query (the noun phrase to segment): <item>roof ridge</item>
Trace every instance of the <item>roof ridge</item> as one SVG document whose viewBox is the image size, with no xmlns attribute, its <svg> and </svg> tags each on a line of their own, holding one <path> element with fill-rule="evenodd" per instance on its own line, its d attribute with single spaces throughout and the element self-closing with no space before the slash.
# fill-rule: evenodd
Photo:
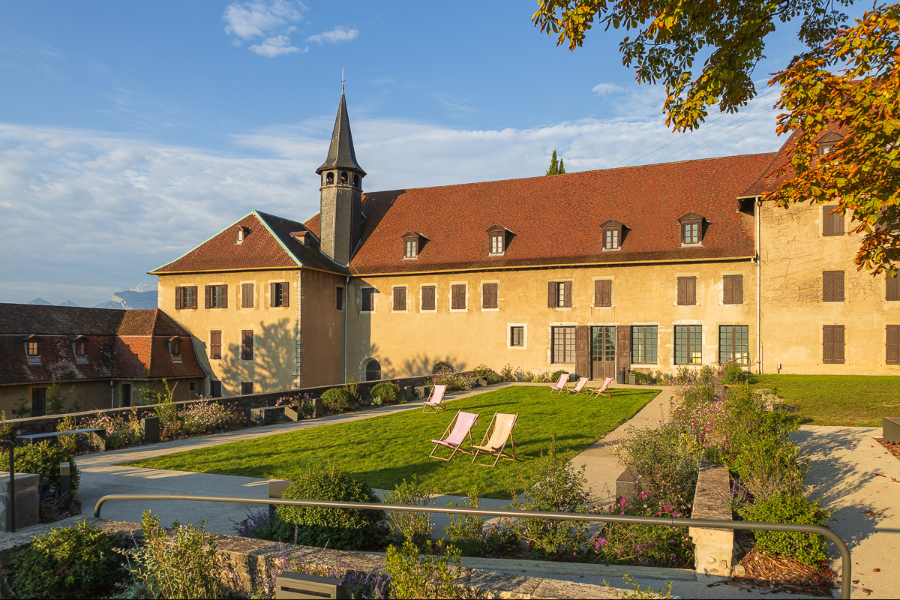
<svg viewBox="0 0 900 600">
<path fill-rule="evenodd" d="M 281 218 L 274 215 L 270 215 L 254 210 L 253 212 L 269 233 L 276 241 L 279 245 L 296 264 L 301 267 L 305 266 L 300 259 L 300 258 L 293 253 L 275 232 L 271 226 L 262 215 L 263 214 L 276 218 Z"/>
<path fill-rule="evenodd" d="M 158 271 L 184 258 L 191 253 L 209 242 L 226 231 L 233 223 L 231 225 L 219 231 L 176 258 L 159 267 L 148 272 L 148 274 L 154 274 Z M 239 219 L 238 222 L 256 213 L 256 211 L 252 211 Z"/>
</svg>

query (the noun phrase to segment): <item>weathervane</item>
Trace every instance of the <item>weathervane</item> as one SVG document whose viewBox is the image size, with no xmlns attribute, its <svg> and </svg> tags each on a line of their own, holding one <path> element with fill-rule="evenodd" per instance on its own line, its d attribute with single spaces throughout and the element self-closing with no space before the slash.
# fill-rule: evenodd
<svg viewBox="0 0 900 600">
<path fill-rule="evenodd" d="M 344 92 L 344 85 L 345 81 L 344 76 L 344 69 L 342 69 L 342 77 L 341 81 L 342 87 L 342 95 Z"/>
</svg>

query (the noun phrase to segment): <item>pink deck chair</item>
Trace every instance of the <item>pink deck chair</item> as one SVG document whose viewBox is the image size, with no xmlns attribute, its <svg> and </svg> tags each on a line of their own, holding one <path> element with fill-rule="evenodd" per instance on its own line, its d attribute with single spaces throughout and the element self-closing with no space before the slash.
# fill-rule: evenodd
<svg viewBox="0 0 900 600">
<path fill-rule="evenodd" d="M 609 385 L 614 379 L 608 376 L 601 387 L 589 390 L 589 394 L 592 394 L 597 397 L 602 396 L 610 397 L 610 393 L 608 390 Z"/>
<path fill-rule="evenodd" d="M 568 388 L 563 391 L 572 394 L 577 394 L 581 393 L 583 389 L 589 380 L 587 377 L 581 377 L 573 388 Z"/>
<path fill-rule="evenodd" d="M 568 381 L 569 375 L 568 373 L 561 373 L 559 380 L 554 386 L 551 386 L 550 391 L 551 395 L 555 391 L 561 393 L 567 389 L 566 386 Z"/>
<path fill-rule="evenodd" d="M 430 398 L 424 402 L 423 411 L 424 412 L 430 408 L 436 412 L 444 409 L 443 403 L 447 385 L 434 385 Z"/>
<path fill-rule="evenodd" d="M 470 447 L 474 444 L 471 435 L 471 428 L 477 424 L 478 414 L 460 411 L 455 416 L 439 440 L 432 439 L 431 442 L 435 444 L 434 448 L 429 456 L 441 460 L 450 461 L 457 451 L 472 455 L 474 453 L 469 450 L 465 450 L 460 447 L 466 437 L 468 437 Z M 433 455 L 439 446 L 451 448 L 453 451 L 448 459 Z"/>
<path fill-rule="evenodd" d="M 492 465 L 481 464 L 478 466 L 486 466 L 495 467 L 500 458 L 517 461 L 512 434 L 512 430 L 515 426 L 517 421 L 517 414 L 511 414 L 495 413 L 481 444 L 471 446 L 475 451 L 472 463 L 476 462 L 479 452 L 497 457 Z M 512 448 L 511 455 L 504 454 L 505 445 L 509 442 Z"/>
</svg>

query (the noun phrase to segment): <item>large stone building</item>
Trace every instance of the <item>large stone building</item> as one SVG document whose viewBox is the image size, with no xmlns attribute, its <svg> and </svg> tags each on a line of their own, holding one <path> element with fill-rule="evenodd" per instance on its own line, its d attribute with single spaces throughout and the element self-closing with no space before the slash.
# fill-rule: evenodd
<svg viewBox="0 0 900 600">
<path fill-rule="evenodd" d="M 76 408 L 83 410 L 129 406 L 140 401 L 142 394 L 166 393 L 166 383 L 174 392 L 174 400 L 194 399 L 204 392 L 207 376 L 195 356 L 190 333 L 161 310 L 127 310 L 11 304 L 0 304 L 0 408 L 9 418 L 15 411 L 27 411 L 41 416 L 49 409 L 54 381 L 59 387 L 59 395 L 65 397 L 64 409 L 69 412 Z"/>
<path fill-rule="evenodd" d="M 764 198 L 774 188 L 781 152 L 689 161 L 521 179 L 362 194 L 363 171 L 355 155 L 345 100 L 342 96 L 327 159 L 317 172 L 321 177 L 321 212 L 303 223 L 255 211 L 180 258 L 152 272 L 159 276 L 159 306 L 193 334 L 198 354 L 211 376 L 209 392 L 214 396 L 431 373 L 436 363 L 448 363 L 458 370 L 485 364 L 497 369 L 507 363 L 528 370 L 569 370 L 595 379 L 625 370 L 663 370 L 735 360 L 754 371 L 791 373 L 900 374 L 900 282 L 857 272 L 852 260 L 859 240 L 848 232 L 846 219 L 817 204 L 778 209 Z M 833 131 L 822 139 L 823 147 L 840 137 Z"/>
</svg>

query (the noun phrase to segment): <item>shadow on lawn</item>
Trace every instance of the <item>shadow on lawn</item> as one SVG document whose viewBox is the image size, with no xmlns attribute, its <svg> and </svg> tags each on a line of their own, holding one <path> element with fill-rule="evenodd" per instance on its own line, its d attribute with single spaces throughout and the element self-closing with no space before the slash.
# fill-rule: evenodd
<svg viewBox="0 0 900 600">
<path fill-rule="evenodd" d="M 841 536 L 851 550 L 862 541 L 875 533 L 882 518 L 885 506 L 878 507 L 867 503 L 851 503 L 846 497 L 862 490 L 866 485 L 877 478 L 876 471 L 861 468 L 849 452 L 861 450 L 862 445 L 873 441 L 868 433 L 855 431 L 828 431 L 802 430 L 791 435 L 802 452 L 810 456 L 810 470 L 806 477 L 806 484 L 814 488 L 811 495 L 824 509 L 833 511 L 827 525 Z M 840 556 L 833 544 L 829 544 L 829 550 L 833 557 Z"/>
</svg>

